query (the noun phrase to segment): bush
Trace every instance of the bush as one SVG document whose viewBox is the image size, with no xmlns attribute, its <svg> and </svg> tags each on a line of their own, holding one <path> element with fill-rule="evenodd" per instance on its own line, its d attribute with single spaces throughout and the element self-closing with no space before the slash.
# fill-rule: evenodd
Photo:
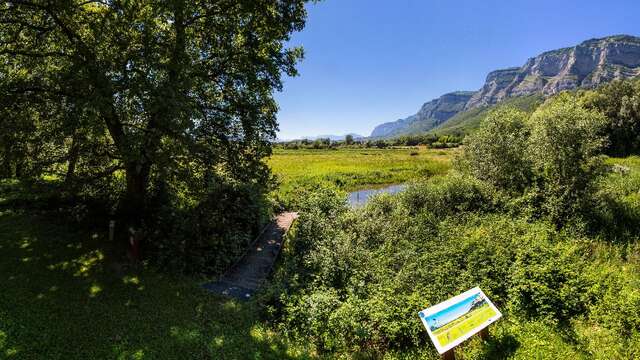
<svg viewBox="0 0 640 360">
<path fill-rule="evenodd" d="M 452 215 L 460 212 L 489 211 L 501 206 L 498 194 L 489 186 L 482 182 L 470 177 L 455 174 L 447 176 L 436 176 L 421 184 L 417 184 L 409 187 L 399 195 L 400 200 L 405 208 L 412 214 L 426 211 L 441 215 Z"/>
<path fill-rule="evenodd" d="M 603 159 L 600 155 L 607 140 L 601 134 L 606 119 L 598 111 L 585 109 L 578 98 L 566 92 L 549 100 L 528 118 L 526 113 L 510 108 L 500 108 L 489 115 L 475 134 L 468 137 L 464 154 L 457 162 L 457 168 L 512 196 L 511 209 L 519 209 L 530 218 L 548 218 L 560 228 L 568 222 L 594 221 L 592 211 L 597 203 L 596 196 L 598 181 L 604 172 Z"/>
<path fill-rule="evenodd" d="M 487 344 L 475 340 L 457 350 L 467 358 L 590 356 L 597 358 L 635 358 L 640 352 L 640 298 L 636 289 L 640 286 L 640 247 L 636 229 L 640 223 L 637 162 L 635 158 L 609 160 L 611 169 L 619 169 L 606 176 L 600 152 L 604 143 L 602 132 L 603 116 L 596 111 L 585 109 L 574 96 L 563 94 L 547 102 L 528 120 L 516 111 L 506 109 L 494 113 L 479 133 L 467 140 L 467 157 L 460 162 L 462 173 L 454 172 L 411 185 L 399 195 L 377 195 L 364 208 L 348 211 L 343 195 L 328 187 L 307 193 L 300 206 L 302 213 L 285 248 L 285 255 L 270 288 L 261 297 L 274 321 L 289 334 L 309 342 L 322 355 L 337 356 L 355 353 L 368 359 L 388 355 L 433 357 L 435 353 L 429 344 L 416 312 L 479 285 L 506 316 L 492 331 L 494 335 Z M 501 139 L 496 145 L 492 135 Z"/>
<path fill-rule="evenodd" d="M 531 134 L 527 150 L 538 179 L 538 188 L 532 189 L 544 198 L 542 211 L 555 223 L 560 226 L 576 216 L 580 217 L 588 208 L 592 207 L 598 179 L 604 173 L 603 159 L 599 156 L 607 140 L 600 134 L 606 120 L 598 111 L 584 109 L 577 98 L 567 93 L 563 93 L 549 101 L 534 112 L 530 119 Z"/>
<path fill-rule="evenodd" d="M 520 194 L 532 181 L 531 161 L 526 153 L 529 130 L 526 125 L 527 113 L 513 108 L 501 107 L 491 112 L 482 123 L 478 131 L 466 139 L 464 153 L 457 165 L 477 178 L 487 182 L 498 188 Z"/>
<path fill-rule="evenodd" d="M 606 84 L 594 91 L 583 93 L 582 100 L 587 108 L 597 110 L 603 113 L 607 118 L 606 126 L 604 130 L 609 140 L 606 150 L 607 154 L 614 156 L 625 156 L 640 153 L 640 81 L 624 80 L 620 80 Z"/>
<path fill-rule="evenodd" d="M 178 198 L 168 201 L 158 208 L 152 223 L 147 226 L 148 245 L 154 256 L 155 262 L 162 267 L 189 273 L 203 273 L 214 275 L 222 273 L 243 254 L 270 217 L 270 208 L 262 188 L 246 184 L 227 182 L 219 182 L 216 187 L 210 189 L 205 198 L 193 206 L 184 205 L 178 206 Z"/>
<path fill-rule="evenodd" d="M 516 257 L 513 268 L 511 289 L 509 289 L 510 307 L 513 313 L 520 314 L 528 318 L 544 318 L 548 320 L 565 322 L 575 316 L 585 314 L 589 301 L 588 291 L 591 284 L 582 275 L 585 264 L 584 255 L 585 251 L 584 246 L 579 243 L 569 242 L 547 237 L 543 237 L 532 243 L 522 244 L 516 253 Z"/>
<path fill-rule="evenodd" d="M 310 199 L 295 228 L 295 236 L 286 246 L 284 259 L 275 277 L 275 283 L 262 299 L 272 309 L 271 314 L 290 334 L 309 340 L 322 352 L 358 352 L 376 356 L 389 350 L 424 346 L 425 339 L 416 317 L 418 311 L 478 285 L 504 310 L 526 317 L 564 320 L 587 313 L 589 280 L 579 275 L 584 265 L 584 245 L 557 233 L 554 227 L 544 223 L 531 223 L 500 213 L 502 199 L 488 185 L 470 178 L 453 176 L 448 178 L 436 178 L 413 186 L 398 196 L 383 195 L 375 198 L 361 210 L 347 212 L 338 194 L 323 190 Z"/>
</svg>

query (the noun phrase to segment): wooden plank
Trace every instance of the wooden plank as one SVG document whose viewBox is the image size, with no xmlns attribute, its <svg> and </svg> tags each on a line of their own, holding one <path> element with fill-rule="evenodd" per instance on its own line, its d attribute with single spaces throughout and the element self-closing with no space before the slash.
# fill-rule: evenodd
<svg viewBox="0 0 640 360">
<path fill-rule="evenodd" d="M 280 252 L 284 241 L 284 236 L 298 216 L 297 213 L 290 212 L 280 214 L 266 227 L 258 238 L 250 247 L 243 257 L 222 276 L 216 281 L 204 284 L 203 287 L 208 290 L 215 293 L 240 299 L 249 299 L 260 287 L 266 280 L 271 271 Z"/>
</svg>

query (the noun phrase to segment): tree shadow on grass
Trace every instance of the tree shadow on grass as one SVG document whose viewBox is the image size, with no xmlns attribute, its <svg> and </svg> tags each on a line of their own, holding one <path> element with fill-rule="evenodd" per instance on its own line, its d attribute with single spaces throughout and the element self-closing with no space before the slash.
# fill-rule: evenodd
<svg viewBox="0 0 640 360">
<path fill-rule="evenodd" d="M 104 244 L 104 234 L 80 232 L 66 225 L 56 224 L 50 219 L 5 211 L 0 214 L 0 297 L 0 357 L 17 358 L 77 359 L 99 358 L 136 359 L 152 358 L 157 359 L 283 359 L 308 358 L 305 349 L 286 343 L 259 321 L 259 307 L 253 302 L 242 303 L 212 295 L 199 288 L 193 279 L 169 276 L 148 270 L 120 273 L 112 271 Z"/>
</svg>

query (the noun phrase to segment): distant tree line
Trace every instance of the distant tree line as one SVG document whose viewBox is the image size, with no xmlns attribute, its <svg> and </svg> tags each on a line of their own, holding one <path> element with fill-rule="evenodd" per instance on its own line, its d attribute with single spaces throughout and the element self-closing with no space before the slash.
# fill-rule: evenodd
<svg viewBox="0 0 640 360">
<path fill-rule="evenodd" d="M 370 148 L 386 148 L 396 146 L 427 146 L 431 148 L 453 148 L 461 145 L 463 138 L 462 136 L 452 135 L 421 134 L 415 135 L 405 135 L 388 139 L 376 139 L 364 138 L 354 139 L 352 135 L 347 135 L 344 140 L 334 141 L 328 138 L 323 138 L 312 140 L 306 139 L 283 142 L 276 144 L 276 147 L 287 149 L 328 149 L 341 147 Z"/>
</svg>

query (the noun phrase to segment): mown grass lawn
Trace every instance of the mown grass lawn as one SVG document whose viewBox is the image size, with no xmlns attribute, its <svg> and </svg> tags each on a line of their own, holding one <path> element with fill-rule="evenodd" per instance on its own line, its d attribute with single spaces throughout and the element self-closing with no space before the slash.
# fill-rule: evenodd
<svg viewBox="0 0 640 360">
<path fill-rule="evenodd" d="M 306 357 L 303 350 L 283 342 L 260 321 L 258 306 L 254 303 L 241 303 L 212 295 L 200 289 L 195 279 L 165 276 L 148 269 L 140 271 L 122 269 L 110 262 L 107 249 L 102 246 L 105 234 L 86 232 L 36 216 L 0 210 L 0 330 L 0 358 L 33 359 L 281 359 Z"/>
</svg>

